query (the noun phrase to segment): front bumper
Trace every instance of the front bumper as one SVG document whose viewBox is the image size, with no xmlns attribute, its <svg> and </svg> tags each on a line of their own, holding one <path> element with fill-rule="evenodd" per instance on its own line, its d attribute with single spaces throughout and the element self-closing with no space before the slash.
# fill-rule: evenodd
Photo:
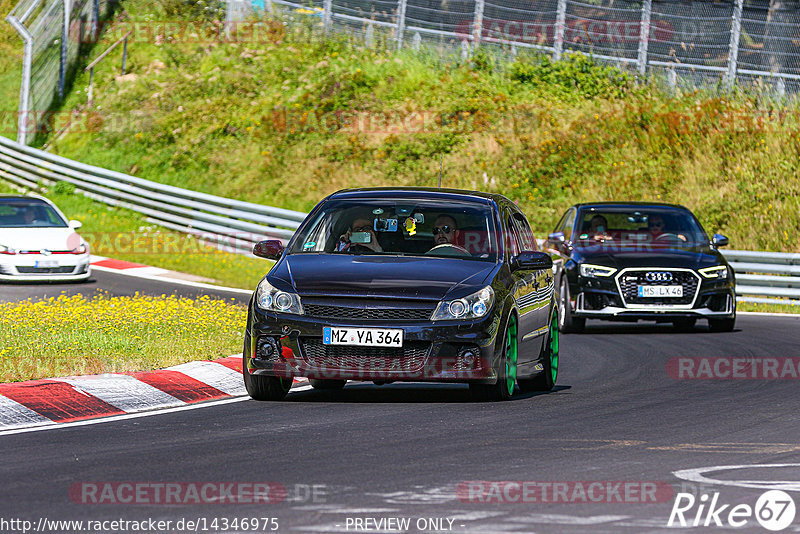
<svg viewBox="0 0 800 534">
<path fill-rule="evenodd" d="M 265 312 L 251 304 L 251 322 L 248 326 L 250 345 L 246 359 L 246 364 L 251 374 L 287 377 L 304 377 L 315 379 L 426 382 L 464 382 L 495 383 L 498 378 L 494 363 L 496 337 L 500 321 L 499 315 L 493 312 L 479 321 L 403 322 L 394 324 L 335 320 L 293 315 L 277 315 Z M 322 344 L 322 329 L 326 327 L 390 328 L 403 330 L 403 349 L 395 349 Z M 278 350 L 263 349 L 269 337 L 276 342 Z M 473 353 L 472 364 L 467 356 L 468 351 Z"/>
<path fill-rule="evenodd" d="M 9 281 L 79 281 L 88 279 L 91 275 L 90 258 L 89 254 L 83 255 L 63 255 L 53 256 L 58 262 L 58 267 L 41 268 L 37 266 L 37 260 L 41 256 L 0 256 L 0 280 Z"/>
<path fill-rule="evenodd" d="M 712 281 L 703 279 L 699 274 L 692 273 L 697 279 L 697 283 L 687 297 L 685 301 L 679 304 L 670 304 L 662 302 L 658 304 L 647 304 L 626 301 L 617 278 L 600 279 L 578 276 L 577 285 L 571 292 L 573 316 L 577 317 L 612 320 L 668 320 L 676 318 L 735 318 L 735 293 L 733 280 Z M 666 271 L 671 269 L 660 268 L 647 269 L 657 271 Z M 691 272 L 688 268 L 681 271 Z"/>
</svg>

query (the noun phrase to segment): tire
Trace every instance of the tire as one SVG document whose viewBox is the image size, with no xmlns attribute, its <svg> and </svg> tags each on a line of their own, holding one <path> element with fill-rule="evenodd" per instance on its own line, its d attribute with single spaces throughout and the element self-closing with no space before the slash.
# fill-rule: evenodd
<svg viewBox="0 0 800 534">
<path fill-rule="evenodd" d="M 317 390 L 339 390 L 343 389 L 346 383 L 346 380 L 326 379 L 308 379 L 312 387 Z"/>
<path fill-rule="evenodd" d="M 733 318 L 717 319 L 709 319 L 709 332 L 731 332 L 734 330 L 736 318 L 734 316 Z"/>
<path fill-rule="evenodd" d="M 516 316 L 512 313 L 509 318 L 501 351 L 500 366 L 497 382 L 493 384 L 470 384 L 470 390 L 473 400 L 483 402 L 488 401 L 492 402 L 509 400 L 513 397 L 516 381 L 518 353 L 517 326 Z"/>
<path fill-rule="evenodd" d="M 586 318 L 573 316 L 569 296 L 569 290 L 566 275 L 561 278 L 561 284 L 559 296 L 559 318 L 558 329 L 564 333 L 580 333 L 584 331 L 586 322 Z"/>
<path fill-rule="evenodd" d="M 243 372 L 244 384 L 249 396 L 255 400 L 262 401 L 279 401 L 284 399 L 292 386 L 292 379 L 271 376 L 255 375 L 250 375 L 247 365 L 247 359 L 246 354 L 249 354 L 250 340 L 250 336 L 247 332 L 245 336 L 243 355 Z"/>
<path fill-rule="evenodd" d="M 675 331 L 687 333 L 688 332 L 692 332 L 695 326 L 697 319 L 690 317 L 688 318 L 679 318 L 672 321 L 673 327 Z"/>
<path fill-rule="evenodd" d="M 527 379 L 518 379 L 521 391 L 548 391 L 552 390 L 556 383 L 558 374 L 559 354 L 559 335 L 558 320 L 555 313 L 551 320 L 548 337 L 542 348 L 542 353 L 539 358 L 543 365 L 543 371 L 534 377 Z"/>
</svg>

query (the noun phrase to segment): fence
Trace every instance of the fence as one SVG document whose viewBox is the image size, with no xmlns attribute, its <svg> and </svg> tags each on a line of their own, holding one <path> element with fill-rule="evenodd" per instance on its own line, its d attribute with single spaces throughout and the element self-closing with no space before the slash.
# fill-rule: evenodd
<svg viewBox="0 0 800 534">
<path fill-rule="evenodd" d="M 737 295 L 744 296 L 740 300 L 759 303 L 773 303 L 777 302 L 800 305 L 800 279 L 800 253 L 786 254 L 749 251 L 728 250 L 724 255 L 736 273 L 737 284 L 736 289 Z M 779 300 L 781 299 L 796 299 L 794 300 Z"/>
<path fill-rule="evenodd" d="M 800 90 L 800 1 L 794 0 L 518 0 L 228 0 L 228 20 L 239 20 L 254 9 L 262 8 L 272 12 L 272 4 L 320 15 L 326 30 L 334 26 L 361 33 L 368 42 L 378 28 L 388 29 L 399 46 L 418 46 L 423 39 L 462 47 L 467 55 L 481 45 L 503 46 L 513 54 L 522 49 L 535 49 L 551 54 L 557 61 L 565 52 L 580 52 L 633 69 L 642 74 L 652 71 L 665 71 L 671 84 L 683 83 L 693 85 L 722 82 L 728 88 L 737 81 L 763 79 L 779 95 Z"/>
<path fill-rule="evenodd" d="M 23 41 L 23 66 L 18 113 L 18 141 L 24 144 L 30 141 L 29 133 L 36 130 L 37 124 L 30 124 L 32 117 L 41 116 L 50 109 L 56 99 L 63 98 L 68 79 L 78 60 L 81 44 L 95 40 L 103 20 L 111 10 L 113 0 L 22 0 L 12 10 L 6 19 L 15 29 Z"/>
<path fill-rule="evenodd" d="M 60 181 L 71 183 L 86 196 L 110 205 L 124 207 L 145 215 L 149 221 L 170 229 L 192 234 L 240 253 L 251 253 L 254 243 L 268 238 L 288 240 L 307 214 L 298 212 L 215 196 L 166 185 L 81 163 L 28 147 L 0 136 L 0 177 L 20 187 L 37 188 L 42 184 L 51 185 Z"/>
</svg>

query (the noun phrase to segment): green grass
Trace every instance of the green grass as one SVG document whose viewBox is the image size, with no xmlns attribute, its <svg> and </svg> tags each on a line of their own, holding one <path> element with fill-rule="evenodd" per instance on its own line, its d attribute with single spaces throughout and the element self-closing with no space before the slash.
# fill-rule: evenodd
<svg viewBox="0 0 800 534">
<path fill-rule="evenodd" d="M 113 297 L 102 295 L 88 299 L 81 295 L 60 297 L 34 302 L 0 303 L 0 383 L 61 376 L 150 370 L 200 359 L 214 359 L 240 352 L 247 312 L 246 307 L 203 296 L 195 300 L 170 296 L 153 297 L 149 296 Z"/>
<path fill-rule="evenodd" d="M 767 304 L 739 302 L 741 303 L 737 303 L 737 311 L 771 313 L 800 314 L 800 306 L 795 305 Z"/>
<path fill-rule="evenodd" d="M 206 278 L 210 282 L 222 285 L 247 289 L 254 289 L 259 281 L 272 265 L 271 261 L 227 252 L 203 245 L 189 236 L 162 228 L 146 221 L 144 217 L 130 210 L 105 205 L 73 192 L 67 187 L 56 187 L 42 192 L 60 208 L 68 218 L 81 221 L 83 225 L 79 232 L 89 243 L 94 254 L 192 274 Z M 0 194 L 18 192 L 0 179 Z"/>
<path fill-rule="evenodd" d="M 0 135 L 16 139 L 17 124 L 15 114 L 18 108 L 20 84 L 22 67 L 22 52 L 23 48 L 22 41 L 11 26 L 4 20 L 18 0 L 0 0 L 0 100 L 3 104 L 0 108 Z"/>
</svg>

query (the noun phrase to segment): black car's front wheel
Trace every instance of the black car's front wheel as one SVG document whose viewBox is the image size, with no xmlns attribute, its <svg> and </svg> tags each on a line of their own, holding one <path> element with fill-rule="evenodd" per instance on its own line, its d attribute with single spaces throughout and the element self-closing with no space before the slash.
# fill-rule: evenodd
<svg viewBox="0 0 800 534">
<path fill-rule="evenodd" d="M 246 333 L 244 342 L 243 363 L 243 374 L 245 387 L 249 396 L 255 400 L 264 401 L 276 401 L 283 400 L 288 393 L 292 385 L 292 378 L 286 378 L 270 376 L 254 375 L 250 374 L 247 363 L 247 355 L 250 349 L 250 334 Z"/>
<path fill-rule="evenodd" d="M 559 320 L 558 327 L 561 332 L 567 333 L 574 332 L 579 333 L 584 331 L 586 322 L 585 317 L 573 317 L 571 308 L 569 290 L 566 275 L 562 277 L 559 298 Z"/>
<path fill-rule="evenodd" d="M 511 314 L 509 318 L 500 357 L 498 377 L 496 384 L 470 384 L 470 391 L 475 401 L 503 401 L 508 400 L 513 396 L 515 385 L 517 381 L 517 363 L 518 359 L 517 322 L 515 315 Z"/>
<path fill-rule="evenodd" d="M 549 326 L 548 338 L 543 345 L 540 360 L 543 368 L 542 372 L 532 378 L 518 380 L 521 391 L 550 391 L 554 386 L 556 382 L 558 374 L 559 356 L 559 336 L 558 319 L 554 313 Z"/>
</svg>

